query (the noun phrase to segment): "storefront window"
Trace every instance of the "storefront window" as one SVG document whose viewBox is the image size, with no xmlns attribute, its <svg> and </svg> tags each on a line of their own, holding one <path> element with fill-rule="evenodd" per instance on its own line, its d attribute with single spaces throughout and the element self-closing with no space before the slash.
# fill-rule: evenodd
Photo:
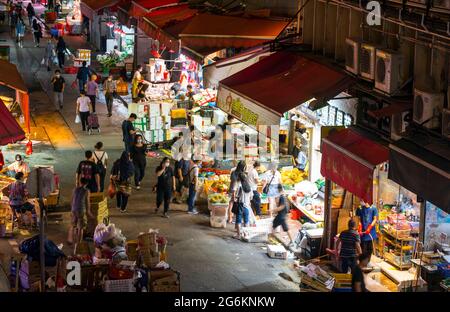
<svg viewBox="0 0 450 312">
<path fill-rule="evenodd" d="M 426 207 L 425 214 L 426 216 L 425 227 L 424 246 L 425 250 L 433 250 L 440 247 L 445 244 L 450 244 L 450 215 L 441 209 L 429 202 L 426 202 Z"/>
</svg>

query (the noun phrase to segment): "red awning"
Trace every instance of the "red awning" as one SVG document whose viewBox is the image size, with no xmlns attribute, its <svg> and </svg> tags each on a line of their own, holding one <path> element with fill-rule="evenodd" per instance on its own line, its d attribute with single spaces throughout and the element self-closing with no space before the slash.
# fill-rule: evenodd
<svg viewBox="0 0 450 312">
<path fill-rule="evenodd" d="M 261 60 L 257 63 L 221 81 L 220 84 L 225 86 L 271 110 L 277 112 L 280 116 L 286 112 L 313 98 L 320 100 L 330 99 L 348 88 L 354 81 L 346 74 L 294 52 L 286 52 L 285 51 L 275 53 Z"/>
<path fill-rule="evenodd" d="M 16 90 L 16 101 L 19 102 L 28 132 L 30 132 L 30 125 L 29 102 L 29 97 L 28 90 L 23 79 L 16 66 L 16 65 L 4 60 L 0 60 L 0 84 Z"/>
<path fill-rule="evenodd" d="M 170 6 L 176 6 L 179 2 L 179 0 L 135 0 L 137 1 L 132 1 L 132 5 L 130 11 L 130 16 L 136 17 L 140 17 L 144 16 L 151 11 L 155 9 Z"/>
<path fill-rule="evenodd" d="M 197 12 L 196 10 L 189 9 L 188 4 L 182 4 L 174 6 L 157 9 L 145 15 L 139 22 L 139 28 L 143 31 L 150 37 L 160 42 L 160 45 L 178 52 L 179 48 L 178 34 L 184 29 L 191 19 Z"/>
<path fill-rule="evenodd" d="M 182 45 L 197 51 L 207 48 L 214 48 L 218 50 L 231 47 L 238 48 L 249 48 L 275 39 L 290 22 L 284 21 L 280 21 L 256 18 L 247 18 L 231 16 L 204 14 L 196 15 L 180 34 L 182 41 Z"/>
<path fill-rule="evenodd" d="M 389 152 L 388 148 L 372 140 L 352 129 L 344 129 L 344 130 L 330 134 L 327 138 L 323 138 L 321 149 L 322 154 L 321 169 L 321 174 L 326 178 L 334 182 L 365 201 L 369 203 L 373 203 L 373 172 L 375 167 L 389 159 Z"/>
<path fill-rule="evenodd" d="M 83 15 L 87 17 L 92 21 L 93 17 L 96 13 L 98 11 L 102 9 L 116 5 L 119 1 L 120 0 L 81 0 L 80 5 L 80 10 L 82 14 Z"/>
<path fill-rule="evenodd" d="M 25 137 L 25 133 L 17 122 L 13 117 L 1 99 L 0 100 L 0 146 L 5 145 L 19 141 L 23 140 Z"/>
</svg>

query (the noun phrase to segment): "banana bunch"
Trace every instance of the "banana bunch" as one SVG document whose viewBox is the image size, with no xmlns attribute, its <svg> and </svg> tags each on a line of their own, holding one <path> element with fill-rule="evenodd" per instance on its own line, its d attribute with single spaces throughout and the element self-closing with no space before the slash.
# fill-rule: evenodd
<svg viewBox="0 0 450 312">
<path fill-rule="evenodd" d="M 228 197 L 222 194 L 214 194 L 209 197 L 211 203 L 216 204 L 224 204 L 228 203 Z"/>
</svg>

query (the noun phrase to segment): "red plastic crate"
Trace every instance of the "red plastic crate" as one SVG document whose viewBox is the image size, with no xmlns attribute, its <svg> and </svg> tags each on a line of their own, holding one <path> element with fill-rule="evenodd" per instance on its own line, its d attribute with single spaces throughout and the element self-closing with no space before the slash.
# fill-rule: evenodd
<svg viewBox="0 0 450 312">
<path fill-rule="evenodd" d="M 76 67 L 72 66 L 66 66 L 68 67 L 64 67 L 64 72 L 67 74 L 76 74 L 78 70 Z"/>
</svg>

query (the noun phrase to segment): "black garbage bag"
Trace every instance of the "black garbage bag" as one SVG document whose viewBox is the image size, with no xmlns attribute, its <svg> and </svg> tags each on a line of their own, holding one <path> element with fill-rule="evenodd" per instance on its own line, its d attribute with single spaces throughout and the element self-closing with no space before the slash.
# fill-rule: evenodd
<svg viewBox="0 0 450 312">
<path fill-rule="evenodd" d="M 21 252 L 27 255 L 29 261 L 35 261 L 40 262 L 40 238 L 38 234 L 32 237 L 25 240 L 20 244 L 19 248 L 20 252 Z M 63 252 L 59 249 L 53 241 L 46 239 L 44 244 L 45 256 L 45 266 L 52 267 L 56 266 L 58 258 L 65 256 Z"/>
</svg>

